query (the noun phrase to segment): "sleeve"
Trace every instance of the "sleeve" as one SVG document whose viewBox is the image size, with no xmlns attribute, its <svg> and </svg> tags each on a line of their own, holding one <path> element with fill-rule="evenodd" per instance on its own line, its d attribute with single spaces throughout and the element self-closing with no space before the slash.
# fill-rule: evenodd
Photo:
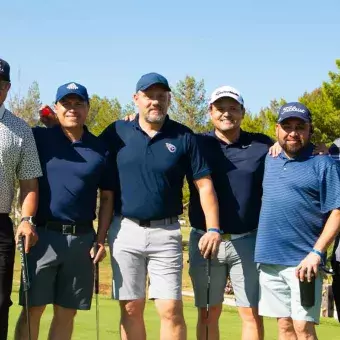
<svg viewBox="0 0 340 340">
<path fill-rule="evenodd" d="M 200 145 L 198 141 L 198 137 L 192 133 L 188 133 L 187 138 L 188 148 L 189 164 L 188 175 L 186 175 L 194 180 L 196 180 L 211 174 L 211 171 L 203 154 L 202 145 Z"/>
<path fill-rule="evenodd" d="M 320 197 L 321 209 L 322 213 L 327 213 L 335 209 L 340 208 L 340 168 L 333 161 L 332 164 L 326 167 L 322 173 L 320 183 Z M 320 157 L 325 157 L 324 155 Z"/>
<path fill-rule="evenodd" d="M 99 185 L 99 189 L 104 190 L 115 191 L 116 179 L 117 173 L 116 164 L 115 160 L 109 152 L 107 152 L 105 156 L 105 160 L 103 168 L 103 171 Z"/>
<path fill-rule="evenodd" d="M 115 122 L 111 124 L 98 136 L 98 137 L 110 152 L 111 153 L 115 154 L 116 152 L 116 144 L 117 137 L 116 128 L 116 124 Z"/>
<path fill-rule="evenodd" d="M 336 139 L 330 147 L 329 150 L 330 155 L 331 155 L 334 160 L 340 163 L 340 138 L 338 139 Z"/>
<path fill-rule="evenodd" d="M 20 180 L 26 180 L 36 178 L 42 176 L 42 172 L 37 149 L 34 137 L 31 128 L 25 126 L 22 143 L 21 154 L 20 160 L 17 167 L 17 178 Z"/>
</svg>

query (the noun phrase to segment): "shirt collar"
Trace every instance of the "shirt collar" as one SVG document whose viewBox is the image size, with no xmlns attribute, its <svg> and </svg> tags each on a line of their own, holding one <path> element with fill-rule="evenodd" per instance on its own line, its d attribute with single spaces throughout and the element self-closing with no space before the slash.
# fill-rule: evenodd
<svg viewBox="0 0 340 340">
<path fill-rule="evenodd" d="M 89 132 L 87 126 L 84 125 L 83 127 L 84 131 L 82 136 L 81 139 L 74 142 L 71 141 L 65 134 L 61 127 L 62 126 L 58 124 L 50 128 L 46 128 L 49 129 L 55 129 L 53 130 L 58 132 L 57 133 L 68 141 L 73 144 L 78 143 L 82 143 L 86 141 L 89 134 Z"/>
<path fill-rule="evenodd" d="M 249 134 L 241 129 L 239 139 L 234 142 L 229 144 L 219 138 L 216 134 L 215 129 L 211 131 L 207 134 L 218 140 L 221 145 L 226 146 L 236 146 L 245 147 L 249 146 L 250 143 L 251 145 L 251 141 L 249 137 Z"/>
<path fill-rule="evenodd" d="M 3 103 L 0 107 L 0 120 L 3 119 L 4 114 L 6 110 L 5 106 Z"/>
</svg>

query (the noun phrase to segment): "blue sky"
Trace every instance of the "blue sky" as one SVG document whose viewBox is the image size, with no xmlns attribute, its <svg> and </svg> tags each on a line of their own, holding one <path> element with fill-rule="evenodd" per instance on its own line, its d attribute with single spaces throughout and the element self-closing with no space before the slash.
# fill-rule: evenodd
<svg viewBox="0 0 340 340">
<path fill-rule="evenodd" d="M 71 0 L 52 1 L 48 0 L 14 0 L 1 2 L 1 29 L 2 33 L 0 55 L 12 65 L 12 94 L 16 92 L 24 93 L 33 81 L 39 82 L 42 102 L 53 102 L 57 86 L 70 81 L 77 81 L 87 86 L 89 93 L 112 98 L 116 96 L 123 105 L 130 102 L 137 81 L 142 74 L 154 71 L 161 73 L 167 77 L 172 86 L 189 74 L 204 81 L 208 94 L 220 85 L 231 85 L 242 91 L 248 109 L 255 113 L 275 98 L 284 98 L 289 101 L 295 100 L 305 91 L 311 91 L 328 78 L 328 72 L 335 69 L 335 59 L 340 58 L 340 26 L 339 22 L 340 0 L 319 1 L 311 0 L 258 1 L 252 0 L 169 1 Z"/>
</svg>

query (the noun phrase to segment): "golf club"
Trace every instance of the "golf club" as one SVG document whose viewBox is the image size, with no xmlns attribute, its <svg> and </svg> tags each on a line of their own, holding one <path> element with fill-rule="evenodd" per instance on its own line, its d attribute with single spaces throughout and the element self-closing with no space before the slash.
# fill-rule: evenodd
<svg viewBox="0 0 340 340">
<path fill-rule="evenodd" d="M 23 289 L 25 300 L 26 318 L 28 333 L 28 339 L 31 340 L 30 318 L 29 312 L 28 301 L 28 291 L 30 287 L 30 284 L 28 274 L 27 255 L 25 252 L 25 238 L 21 236 L 20 235 L 18 249 L 19 247 L 21 265 L 22 269 L 22 277 Z"/>
<path fill-rule="evenodd" d="M 98 300 L 99 288 L 99 264 L 98 262 L 94 264 L 94 285 L 96 304 L 96 339 L 99 340 L 99 304 Z M 98 252 L 98 244 L 99 243 L 95 242 L 94 247 L 94 258 L 95 258 Z"/>
<path fill-rule="evenodd" d="M 210 296 L 210 290 L 211 272 L 211 260 L 210 256 L 207 260 L 207 265 L 206 269 L 207 273 L 207 295 L 206 316 L 206 340 L 208 340 L 209 336 L 209 324 L 208 326 L 209 318 L 209 314 Z"/>
</svg>

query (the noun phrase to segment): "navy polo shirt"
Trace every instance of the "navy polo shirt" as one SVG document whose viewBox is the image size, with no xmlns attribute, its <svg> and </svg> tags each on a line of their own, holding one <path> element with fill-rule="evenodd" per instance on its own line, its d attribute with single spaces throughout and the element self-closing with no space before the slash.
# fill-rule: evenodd
<svg viewBox="0 0 340 340">
<path fill-rule="evenodd" d="M 199 144 L 212 172 L 211 177 L 212 177 L 219 204 L 220 224 L 220 228 L 226 233 L 239 234 L 251 231 L 257 228 L 261 204 L 263 171 L 264 171 L 264 161 L 269 149 L 273 144 L 272 140 L 265 135 L 246 132 L 241 130 L 239 139 L 234 143 L 228 144 L 218 138 L 214 131 L 197 136 Z M 197 190 L 192 182 L 193 181 L 189 181 L 190 194 L 189 215 L 191 226 L 198 229 L 206 230 L 205 220 Z"/>
<path fill-rule="evenodd" d="M 80 141 L 71 142 L 65 135 L 59 125 L 52 128 L 34 128 L 33 131 L 36 142 L 43 174 L 39 179 L 39 204 L 36 217 L 39 224 L 48 221 L 87 222 L 95 219 L 97 192 L 98 188 L 105 190 L 113 190 L 115 174 L 113 163 L 109 160 L 107 151 L 104 144 L 96 137 L 89 132 L 86 128 Z"/>
<path fill-rule="evenodd" d="M 332 158 L 328 156 L 312 156 L 313 149 L 312 145 L 296 158 L 288 159 L 283 152 L 277 158 L 267 157 L 265 165 L 265 170 L 263 184 L 263 200 L 258 230 L 255 254 L 255 261 L 259 263 L 295 266 L 310 252 L 321 233 L 330 211 L 340 208 L 340 169 Z"/>
<path fill-rule="evenodd" d="M 115 198 L 115 212 L 127 217 L 143 220 L 156 220 L 179 215 L 183 213 L 182 200 L 182 191 L 184 176 L 190 173 L 194 179 L 199 179 L 210 174 L 210 170 L 199 151 L 195 136 L 190 129 L 179 123 L 171 120 L 167 117 L 160 131 L 151 139 L 141 128 L 138 122 L 139 116 L 137 115 L 134 121 L 129 122 L 123 121 L 116 121 L 105 129 L 101 136 L 116 159 L 119 188 Z"/>
</svg>

